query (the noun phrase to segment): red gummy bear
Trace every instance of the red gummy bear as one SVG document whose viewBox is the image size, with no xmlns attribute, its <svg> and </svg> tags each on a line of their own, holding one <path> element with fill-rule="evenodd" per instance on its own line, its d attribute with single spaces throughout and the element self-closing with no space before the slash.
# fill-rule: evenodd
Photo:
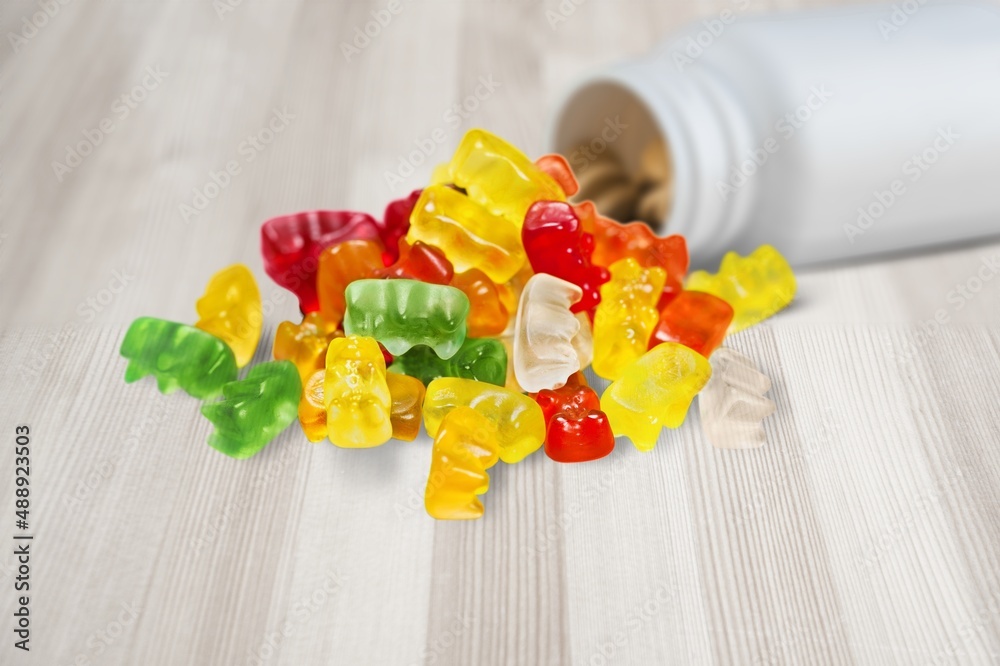
<svg viewBox="0 0 1000 666">
<path fill-rule="evenodd" d="M 606 415 L 600 409 L 599 396 L 587 385 L 568 385 L 555 390 L 545 389 L 535 395 L 535 399 L 541 408 L 547 425 L 545 452 L 552 459 L 559 462 L 583 462 L 599 459 L 611 453 L 614 448 L 614 437 Z"/>
<path fill-rule="evenodd" d="M 377 343 L 382 354 L 386 367 L 390 366 L 394 361 L 394 357 L 381 343 Z"/>
<path fill-rule="evenodd" d="M 380 237 L 391 259 L 386 264 L 394 262 L 399 258 L 399 242 L 406 234 L 410 225 L 410 216 L 422 191 L 419 189 L 412 192 L 406 197 L 392 201 L 387 205 L 381 222 L 377 222 Z"/>
<path fill-rule="evenodd" d="M 733 318 L 733 308 L 725 301 L 711 294 L 695 291 L 681 291 L 661 312 L 660 319 L 650 338 L 649 350 L 664 342 L 676 342 L 686 346 L 707 358 L 721 343 Z"/>
<path fill-rule="evenodd" d="M 606 268 L 592 264 L 590 258 L 594 247 L 593 236 L 584 232 L 582 226 L 571 205 L 565 202 L 537 201 L 528 210 L 522 229 L 522 241 L 532 269 L 537 273 L 547 273 L 579 286 L 583 291 L 582 299 L 571 307 L 572 312 L 591 311 L 600 301 L 600 286 L 609 280 L 610 274 Z"/>
<path fill-rule="evenodd" d="M 305 314 L 318 311 L 319 307 L 316 283 L 319 256 L 323 250 L 337 243 L 348 240 L 380 238 L 377 222 L 366 213 L 347 211 L 310 211 L 268 219 L 261 227 L 261 248 L 265 270 L 276 283 L 295 293 L 299 300 L 301 311 Z"/>
<path fill-rule="evenodd" d="M 435 247 L 418 240 L 412 246 L 402 240 L 399 244 L 399 259 L 393 264 L 375 272 L 375 277 L 380 278 L 412 279 L 435 284 L 446 285 L 450 283 L 454 274 L 453 267 L 442 251 Z"/>
</svg>

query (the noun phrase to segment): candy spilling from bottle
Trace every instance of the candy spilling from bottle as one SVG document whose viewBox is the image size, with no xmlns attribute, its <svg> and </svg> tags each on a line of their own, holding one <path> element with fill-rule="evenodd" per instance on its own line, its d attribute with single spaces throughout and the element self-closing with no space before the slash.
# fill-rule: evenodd
<svg viewBox="0 0 1000 666">
<path fill-rule="evenodd" d="M 602 216 L 591 202 L 569 203 L 579 186 L 564 158 L 549 154 L 534 162 L 500 138 L 479 129 L 467 132 L 450 162 L 437 168 L 428 187 L 389 204 L 381 219 L 352 211 L 314 211 L 269 219 L 260 229 L 263 260 L 268 276 L 297 296 L 303 319 L 278 325 L 273 346 L 274 361 L 254 365 L 242 380 L 236 375 L 253 357 L 264 325 L 260 294 L 250 269 L 238 264 L 216 273 L 196 307 L 200 319 L 192 326 L 144 316 L 131 324 L 122 344 L 127 383 L 152 374 L 164 394 L 180 389 L 204 401 L 200 411 L 216 426 L 208 444 L 233 458 L 251 458 L 298 418 L 307 439 L 347 448 L 373 448 L 394 439 L 413 441 L 422 425 L 433 440 L 425 502 L 428 513 L 439 520 L 480 518 L 489 469 L 500 460 L 512 465 L 543 448 L 549 458 L 563 463 L 601 459 L 613 450 L 616 437 L 628 437 L 639 450 L 652 451 L 663 427 L 680 427 L 692 401 L 713 375 L 709 359 L 728 334 L 754 325 L 786 306 L 795 294 L 795 277 L 776 249 L 764 245 L 746 257 L 728 253 L 715 275 L 700 271 L 687 275 L 688 252 L 682 236 L 657 237 L 642 223 L 622 224 Z M 725 349 L 725 370 L 709 384 L 702 408 L 707 434 L 716 445 L 735 449 L 763 443 L 760 422 L 774 407 L 763 395 L 771 385 L 745 357 Z M 611 384 L 599 397 L 581 373 L 588 365 Z"/>
</svg>

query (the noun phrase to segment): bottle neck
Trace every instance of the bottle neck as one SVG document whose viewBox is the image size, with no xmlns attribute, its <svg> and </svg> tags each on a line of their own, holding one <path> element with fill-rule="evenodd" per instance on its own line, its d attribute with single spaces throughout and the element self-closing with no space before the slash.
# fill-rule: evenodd
<svg viewBox="0 0 1000 666">
<path fill-rule="evenodd" d="M 637 169 L 642 150 L 649 141 L 659 138 L 667 144 L 674 199 L 664 219 L 650 224 L 659 235 L 681 234 L 686 237 L 693 264 L 702 265 L 715 260 L 732 245 L 749 223 L 759 187 L 753 164 L 740 164 L 753 158 L 755 135 L 744 106 L 724 80 L 717 76 L 709 66 L 697 62 L 679 71 L 670 58 L 652 54 L 643 59 L 620 65 L 581 82 L 564 97 L 550 128 L 550 149 L 567 154 L 605 126 L 608 118 L 619 117 L 623 136 L 613 145 L 627 171 Z"/>
</svg>

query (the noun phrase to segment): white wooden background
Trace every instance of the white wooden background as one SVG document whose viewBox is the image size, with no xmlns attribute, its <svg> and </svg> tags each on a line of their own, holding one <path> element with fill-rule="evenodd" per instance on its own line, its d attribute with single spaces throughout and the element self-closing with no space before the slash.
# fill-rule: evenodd
<svg viewBox="0 0 1000 666">
<path fill-rule="evenodd" d="M 118 347 L 127 323 L 140 314 L 194 322 L 194 303 L 212 272 L 237 260 L 250 265 L 262 284 L 269 324 L 256 360 L 268 359 L 273 328 L 296 313 L 292 301 L 265 278 L 258 252 L 258 224 L 269 216 L 299 209 L 349 207 L 379 212 L 386 201 L 421 183 L 469 126 L 485 125 L 536 155 L 542 151 L 543 122 L 566 79 L 615 58 L 642 52 L 670 29 L 694 18 L 715 16 L 731 2 L 583 2 L 553 29 L 545 15 L 559 2 L 402 1 L 402 11 L 349 62 L 340 46 L 388 2 L 250 1 L 196 1 L 48 0 L 57 10 L 36 32 L 25 26 L 46 2 L 2 3 L 0 334 L 0 466 L 0 664 L 329 664 L 998 663 L 1000 649 L 1000 277 L 985 281 L 971 301 L 949 299 L 950 290 L 975 278 L 984 258 L 1000 257 L 998 242 L 802 274 L 799 299 L 790 311 L 729 341 L 771 375 L 778 412 L 767 421 L 768 446 L 753 452 L 716 451 L 705 442 L 696 413 L 647 455 L 625 443 L 601 462 L 565 467 L 538 454 L 517 466 L 494 468 L 483 521 L 439 524 L 425 516 L 420 502 L 430 459 L 427 440 L 359 452 L 311 444 L 294 427 L 251 462 L 226 459 L 204 444 L 211 426 L 183 393 L 163 398 L 149 381 L 126 387 Z M 32 429 L 32 652 L 13 650 L 13 440 L 17 423 Z M 404 184 L 389 188 L 383 174 L 438 128 L 446 139 Z M 51 165 L 107 117 L 114 130 L 60 182 Z M 232 159 L 241 170 L 195 218 L 185 221 L 179 209 Z M 460 123 L 448 123 L 445 113 L 490 78 L 498 84 Z M 276 109 L 292 117 L 258 153 L 240 145 L 270 123 Z M 143 82 L 149 67 L 163 72 L 124 118 L 119 98 Z M 754 4 L 746 12 L 799 6 L 790 1 Z M 949 323 L 922 334 L 939 309 Z"/>
</svg>

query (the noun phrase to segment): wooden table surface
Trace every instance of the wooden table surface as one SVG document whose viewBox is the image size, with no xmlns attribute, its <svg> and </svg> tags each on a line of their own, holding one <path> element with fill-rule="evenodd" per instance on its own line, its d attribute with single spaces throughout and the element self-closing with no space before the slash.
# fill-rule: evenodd
<svg viewBox="0 0 1000 666">
<path fill-rule="evenodd" d="M 373 210 L 423 182 L 469 127 L 485 126 L 540 155 L 544 121 L 566 80 L 616 58 L 641 53 L 684 21 L 716 16 L 733 2 L 583 2 L 552 26 L 559 2 L 400 2 L 399 13 L 356 51 L 345 47 L 389 2 L 237 1 L 184 2 L 17 0 L 3 3 L 0 174 L 0 334 L 3 471 L 0 477 L 1 664 L 321 664 L 998 663 L 1000 647 L 1000 279 L 986 280 L 971 300 L 957 302 L 948 294 L 1000 255 L 998 242 L 804 273 L 794 308 L 729 340 L 773 378 L 777 413 L 766 422 L 767 446 L 748 452 L 717 451 L 704 440 L 696 411 L 647 455 L 625 443 L 602 462 L 566 467 L 539 455 L 493 471 L 485 519 L 469 523 L 434 522 L 421 509 L 429 455 L 428 440 L 358 451 L 308 444 L 296 426 L 250 462 L 229 460 L 204 444 L 211 427 L 185 395 L 160 396 L 150 380 L 126 387 L 118 347 L 128 323 L 141 314 L 194 322 L 194 303 L 213 271 L 236 261 L 250 265 L 261 284 L 268 325 L 256 361 L 268 360 L 274 327 L 297 313 L 292 300 L 265 277 L 258 251 L 258 225 L 269 216 L 313 207 Z M 14 650 L 14 428 L 23 423 L 31 430 L 31 652 Z M 399 183 L 385 177 L 431 136 L 430 156 Z M 750 5 L 747 13 L 810 4 L 790 1 Z M 949 323 L 929 324 L 942 309 Z M 231 162 L 239 173 L 219 177 Z"/>
</svg>

